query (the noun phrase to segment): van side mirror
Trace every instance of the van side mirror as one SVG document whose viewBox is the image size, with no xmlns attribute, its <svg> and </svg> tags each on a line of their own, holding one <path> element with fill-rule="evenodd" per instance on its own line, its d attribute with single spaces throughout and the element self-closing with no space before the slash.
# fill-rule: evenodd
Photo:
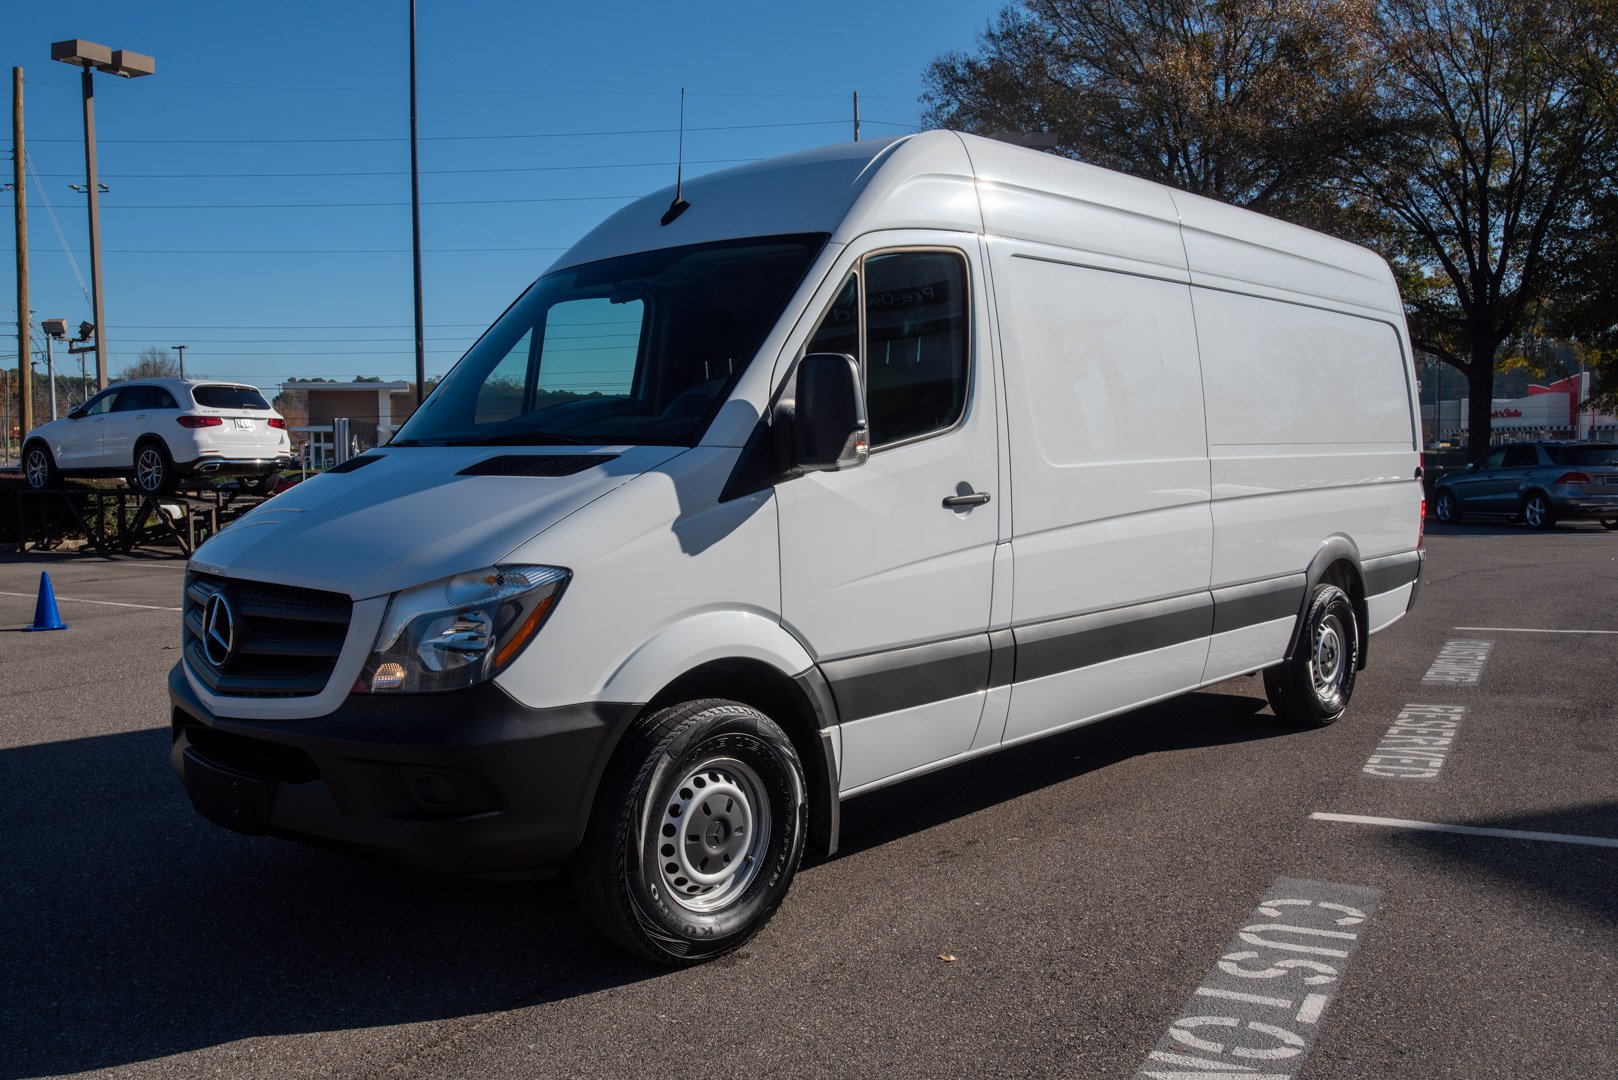
<svg viewBox="0 0 1618 1080">
<path fill-rule="evenodd" d="M 1478 462 L 1474 461 L 1466 463 L 1465 467 L 1465 472 L 1475 472 L 1478 466 Z"/>
<path fill-rule="evenodd" d="M 83 405 L 73 408 L 67 415 L 67 418 L 75 420 L 82 418 L 85 414 Z"/>
<path fill-rule="evenodd" d="M 805 356 L 796 371 L 793 418 L 794 464 L 805 471 L 833 471 L 855 467 L 864 463 L 868 455 L 868 424 L 857 361 L 845 354 L 818 353 Z"/>
</svg>

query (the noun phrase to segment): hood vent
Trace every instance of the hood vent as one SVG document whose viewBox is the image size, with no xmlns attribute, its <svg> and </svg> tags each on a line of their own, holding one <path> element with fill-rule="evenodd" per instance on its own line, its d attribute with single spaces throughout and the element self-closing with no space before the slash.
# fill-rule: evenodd
<svg viewBox="0 0 1618 1080">
<path fill-rule="evenodd" d="M 330 474 L 349 473 L 381 460 L 384 455 L 376 454 L 369 454 L 351 458 L 325 471 Z"/>
<path fill-rule="evenodd" d="M 501 455 L 482 460 L 460 471 L 457 476 L 504 476 L 559 477 L 572 475 L 614 460 L 616 455 Z"/>
</svg>

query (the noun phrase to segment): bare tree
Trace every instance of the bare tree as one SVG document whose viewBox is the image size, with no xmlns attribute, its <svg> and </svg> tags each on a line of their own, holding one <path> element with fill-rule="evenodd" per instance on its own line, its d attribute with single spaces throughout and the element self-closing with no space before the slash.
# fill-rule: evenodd
<svg viewBox="0 0 1618 1080">
<path fill-rule="evenodd" d="M 1330 187 L 1349 157 L 1364 154 L 1387 136 L 1377 106 L 1378 74 L 1370 46 L 1375 24 L 1375 0 L 1028 0 L 1003 9 L 980 37 L 974 54 L 944 54 L 924 74 L 925 121 L 933 125 L 983 132 L 1000 129 L 1049 131 L 1057 136 L 1059 153 L 1229 202 L 1314 224 L 1336 217 L 1342 208 Z"/>
<path fill-rule="evenodd" d="M 1586 264 L 1600 231 L 1589 228 L 1594 211 L 1613 189 L 1614 127 L 1610 102 L 1615 48 L 1611 0 L 1384 0 L 1377 50 L 1387 74 L 1382 102 L 1403 133 L 1391 152 L 1361 157 L 1351 185 L 1381 213 L 1388 234 L 1385 249 L 1400 270 L 1415 346 L 1462 370 L 1469 384 L 1468 449 L 1475 456 L 1489 445 L 1496 362 L 1503 343 L 1529 326 L 1549 300 L 1578 287 L 1569 270 Z"/>
<path fill-rule="evenodd" d="M 122 378 L 129 379 L 174 378 L 180 375 L 179 364 L 171 351 L 157 346 L 148 346 L 141 351 L 137 361 L 124 369 Z"/>
</svg>

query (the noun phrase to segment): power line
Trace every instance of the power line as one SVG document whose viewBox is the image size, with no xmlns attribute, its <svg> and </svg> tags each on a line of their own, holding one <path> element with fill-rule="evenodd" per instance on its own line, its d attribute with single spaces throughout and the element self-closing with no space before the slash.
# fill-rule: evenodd
<svg viewBox="0 0 1618 1080">
<path fill-rule="evenodd" d="M 204 139 L 144 138 L 114 139 L 98 139 L 98 144 L 196 145 L 366 144 L 406 142 L 408 137 L 348 137 Z M 678 128 L 653 128 L 555 132 L 441 136 L 425 137 L 420 141 L 452 141 L 457 142 L 623 136 L 677 133 Z M 834 120 L 686 127 L 688 132 L 701 132 L 797 128 L 817 126 L 847 126 L 847 119 Z M 76 143 L 82 141 L 75 138 L 30 138 L 32 142 L 55 143 Z"/>
<path fill-rule="evenodd" d="M 129 249 L 103 248 L 103 253 L 134 254 L 177 254 L 190 255 L 245 254 L 295 255 L 316 254 L 394 254 L 407 253 L 412 249 L 404 248 L 376 249 L 344 248 L 336 249 Z M 545 246 L 541 247 L 473 248 L 424 248 L 425 253 L 525 253 L 569 250 L 564 246 Z M 14 253 L 15 248 L 0 248 L 0 253 Z M 80 253 L 86 253 L 88 249 L 65 249 Z"/>
<path fill-rule="evenodd" d="M 102 203 L 102 209 L 193 209 L 198 210 L 221 209 L 295 209 L 318 208 L 371 208 L 409 206 L 409 201 L 365 201 L 359 202 L 262 203 L 246 204 L 148 204 Z M 611 195 L 532 197 L 501 199 L 441 200 L 425 200 L 422 205 L 469 205 L 516 204 L 626 200 L 641 199 L 643 194 Z"/>
<path fill-rule="evenodd" d="M 101 174 L 104 180 L 180 179 L 191 180 L 311 178 L 338 177 L 372 177 L 408 175 L 408 170 L 364 170 L 358 171 L 198 173 L 125 173 Z M 678 162 L 635 162 L 631 163 L 487 168 L 442 169 L 422 170 L 422 175 L 460 175 L 627 169 L 632 168 L 675 167 Z M 760 158 L 730 158 L 726 159 L 706 159 L 684 162 L 692 165 L 752 163 Z M 51 178 L 79 179 L 82 173 L 37 174 Z"/>
<path fill-rule="evenodd" d="M 553 96 L 617 96 L 674 97 L 677 90 L 639 89 L 586 90 L 574 89 L 467 87 L 446 88 L 420 88 L 420 94 L 475 94 Z M 371 93 L 401 94 L 408 91 L 395 87 L 366 87 L 218 84 L 193 84 L 165 82 L 145 89 L 265 92 Z M 849 93 L 845 90 L 823 91 L 691 90 L 689 97 L 753 97 L 760 98 L 845 99 Z M 914 98 L 901 95 L 864 95 L 870 100 L 914 102 Z M 47 80 L 36 83 L 41 86 L 77 87 L 77 83 Z"/>
</svg>

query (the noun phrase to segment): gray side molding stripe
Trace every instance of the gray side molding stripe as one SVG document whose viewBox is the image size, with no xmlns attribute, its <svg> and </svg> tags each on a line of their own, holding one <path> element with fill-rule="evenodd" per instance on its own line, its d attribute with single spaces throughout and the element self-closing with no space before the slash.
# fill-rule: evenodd
<svg viewBox="0 0 1618 1080">
<path fill-rule="evenodd" d="M 1301 574 L 1213 590 L 1214 614 L 1213 633 L 1217 634 L 1286 617 L 1295 617 L 1299 609 L 1307 583 L 1307 577 Z"/>
<path fill-rule="evenodd" d="M 1210 592 L 1199 593 L 1014 628 L 1016 647 L 1016 676 L 1019 681 L 1034 679 L 1205 637 L 1212 631 L 1214 605 Z"/>
</svg>

